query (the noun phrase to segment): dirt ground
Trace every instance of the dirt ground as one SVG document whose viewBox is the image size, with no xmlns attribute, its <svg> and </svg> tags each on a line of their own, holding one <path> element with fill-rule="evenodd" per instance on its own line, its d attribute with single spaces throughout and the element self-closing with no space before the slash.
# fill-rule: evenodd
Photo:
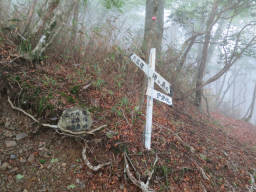
<svg viewBox="0 0 256 192">
<path fill-rule="evenodd" d="M 88 79 L 94 79 L 94 74 L 88 74 L 85 68 L 75 68 L 69 64 L 57 63 L 39 66 L 36 70 L 20 63 L 10 63 L 10 51 L 16 51 L 8 46 L 0 48 L 0 74 L 8 73 L 9 79 L 4 76 L 0 77 L 0 192 L 34 192 L 47 191 L 51 192 L 78 191 L 88 192 L 105 191 L 114 192 L 140 191 L 140 189 L 131 182 L 124 170 L 124 153 L 128 153 L 130 166 L 133 174 L 138 180 L 145 182 L 150 172 L 155 170 L 149 186 L 156 191 L 213 192 L 244 192 L 256 190 L 254 178 L 256 179 L 256 160 L 255 141 L 253 137 L 256 133 L 256 127 L 225 117 L 220 114 L 213 114 L 211 118 L 199 112 L 191 105 L 181 102 L 175 101 L 175 107 L 171 108 L 156 102 L 154 108 L 152 143 L 152 151 L 145 151 L 143 144 L 143 129 L 146 116 L 142 113 L 134 114 L 136 88 L 128 91 L 126 87 L 119 88 L 113 79 L 116 75 L 115 71 L 107 73 L 106 82 L 103 86 L 98 82 L 85 92 L 82 87 L 76 88 L 77 83 L 84 85 L 88 85 Z M 12 99 L 13 103 L 31 113 L 44 122 L 55 124 L 62 110 L 75 104 L 85 104 L 91 107 L 96 127 L 106 123 L 106 128 L 94 135 L 75 138 L 58 133 L 54 129 L 41 127 L 22 113 L 12 109 L 7 100 L 7 94 Z M 86 146 L 88 159 L 94 166 L 100 163 L 111 162 L 109 165 L 95 172 L 87 167 L 82 157 L 82 149 Z M 21 101 L 21 88 L 29 100 Z M 160 159 L 153 168 L 156 156 Z M 51 112 L 52 107 L 55 114 L 52 119 Z M 45 113 L 39 108 L 46 106 L 50 108 L 43 108 Z M 39 103 L 33 100 L 39 98 Z M 8 80 L 13 80 L 11 84 Z"/>
</svg>

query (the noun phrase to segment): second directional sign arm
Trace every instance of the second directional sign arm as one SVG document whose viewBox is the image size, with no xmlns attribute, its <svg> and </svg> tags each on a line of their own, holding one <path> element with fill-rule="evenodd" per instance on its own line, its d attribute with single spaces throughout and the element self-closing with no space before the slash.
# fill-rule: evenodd
<svg viewBox="0 0 256 192">
<path fill-rule="evenodd" d="M 166 80 L 159 74 L 155 71 L 152 71 L 144 61 L 139 57 L 135 54 L 132 54 L 130 57 L 133 63 L 135 63 L 148 77 L 152 77 L 153 78 L 155 83 L 161 88 L 171 97 L 173 96 L 173 91 L 170 83 Z"/>
</svg>

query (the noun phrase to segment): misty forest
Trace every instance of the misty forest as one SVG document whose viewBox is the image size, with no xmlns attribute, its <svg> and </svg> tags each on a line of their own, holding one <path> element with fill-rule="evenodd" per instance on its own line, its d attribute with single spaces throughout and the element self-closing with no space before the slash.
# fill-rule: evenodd
<svg viewBox="0 0 256 192">
<path fill-rule="evenodd" d="M 66 0 L 0 0 L 0 191 L 6 192 L 55 191 L 137 191 L 150 192 L 154 191 L 215 192 L 252 192 L 256 191 L 256 21 L 256 0 Z"/>
</svg>

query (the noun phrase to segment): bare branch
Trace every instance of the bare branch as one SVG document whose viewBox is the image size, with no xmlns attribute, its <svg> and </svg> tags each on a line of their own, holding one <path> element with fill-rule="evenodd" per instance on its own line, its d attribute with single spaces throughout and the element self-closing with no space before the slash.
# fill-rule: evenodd
<svg viewBox="0 0 256 192">
<path fill-rule="evenodd" d="M 97 131 L 98 131 L 106 127 L 108 125 L 103 125 L 91 130 L 86 132 L 84 131 L 79 132 L 75 132 L 68 130 L 61 129 L 57 125 L 45 124 L 40 124 L 44 127 L 52 128 L 57 129 L 59 129 L 62 131 L 68 133 L 72 136 L 73 135 L 80 135 L 93 134 Z M 36 118 L 22 109 L 14 106 L 9 97 L 8 96 L 8 101 L 11 106 L 11 108 L 21 112 L 30 118 L 37 123 L 40 123 Z"/>
<path fill-rule="evenodd" d="M 38 123 L 40 122 L 34 117 L 22 109 L 14 106 L 10 99 L 9 95 L 8 97 L 8 101 L 11 106 L 12 110 L 13 109 L 21 112 L 30 118 L 34 121 Z"/>
<path fill-rule="evenodd" d="M 154 172 L 154 169 L 156 164 L 158 160 L 158 156 L 157 155 L 153 165 L 153 169 L 149 175 L 149 176 L 146 183 L 145 183 L 141 181 L 136 179 L 133 175 L 130 170 L 128 161 L 127 160 L 128 156 L 126 152 L 124 154 L 125 165 L 124 172 L 126 173 L 128 177 L 131 181 L 131 182 L 142 190 L 142 192 L 154 192 L 154 190 L 150 188 L 149 187 L 149 183 L 151 179 Z"/>
<path fill-rule="evenodd" d="M 85 162 L 86 165 L 92 170 L 96 172 L 97 171 L 103 167 L 112 164 L 109 162 L 105 163 L 97 165 L 98 166 L 93 166 L 89 161 L 87 158 L 86 153 L 86 147 L 85 145 L 82 151 L 82 157 Z"/>
</svg>

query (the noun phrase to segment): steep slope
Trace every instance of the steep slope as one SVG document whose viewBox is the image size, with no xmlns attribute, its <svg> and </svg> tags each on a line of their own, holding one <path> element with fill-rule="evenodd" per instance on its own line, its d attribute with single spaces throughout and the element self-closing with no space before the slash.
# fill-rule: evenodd
<svg viewBox="0 0 256 192">
<path fill-rule="evenodd" d="M 136 101 L 139 87 L 130 84 L 129 78 L 133 77 L 138 83 L 140 76 L 131 71 L 127 76 L 120 76 L 112 60 L 112 67 L 104 68 L 100 77 L 95 69 L 94 63 L 86 63 L 76 66 L 69 63 L 60 62 L 58 58 L 46 61 L 35 69 L 31 68 L 28 63 L 11 57 L 16 49 L 8 45 L 2 45 L 0 51 L 1 74 L 6 74 L 8 91 L 2 92 L 0 108 L 0 134 L 1 140 L 0 150 L 1 154 L 0 159 L 0 188 L 5 191 L 141 191 L 138 187 L 134 186 L 124 172 L 124 153 L 128 154 L 133 175 L 142 181 L 146 181 L 148 174 L 152 170 L 156 155 L 159 159 L 154 168 L 154 173 L 149 186 L 156 191 L 245 191 L 256 187 L 251 177 L 255 177 L 256 153 L 235 137 L 232 137 L 225 132 L 225 128 L 203 114 L 199 112 L 188 103 L 178 102 L 174 99 L 174 107 L 170 108 L 161 103 L 155 102 L 153 120 L 152 151 L 145 151 L 143 144 L 143 134 L 145 119 L 144 110 L 137 112 Z M 80 138 L 69 137 L 58 133 L 51 129 L 43 128 L 33 122 L 23 114 L 12 110 L 7 102 L 7 93 L 9 93 L 14 104 L 32 114 L 41 121 L 55 124 L 63 109 L 75 105 L 86 105 L 93 114 L 95 126 L 107 124 L 107 128 L 97 134 Z M 85 141 L 87 148 L 87 156 L 93 164 L 110 161 L 112 165 L 95 172 L 88 168 L 83 161 L 81 153 Z M 21 139 L 17 139 L 20 133 L 27 135 Z M 108 62 L 104 65 L 111 66 Z M 237 128 L 242 125 L 237 123 Z M 126 59 L 121 57 L 120 60 Z"/>
</svg>

